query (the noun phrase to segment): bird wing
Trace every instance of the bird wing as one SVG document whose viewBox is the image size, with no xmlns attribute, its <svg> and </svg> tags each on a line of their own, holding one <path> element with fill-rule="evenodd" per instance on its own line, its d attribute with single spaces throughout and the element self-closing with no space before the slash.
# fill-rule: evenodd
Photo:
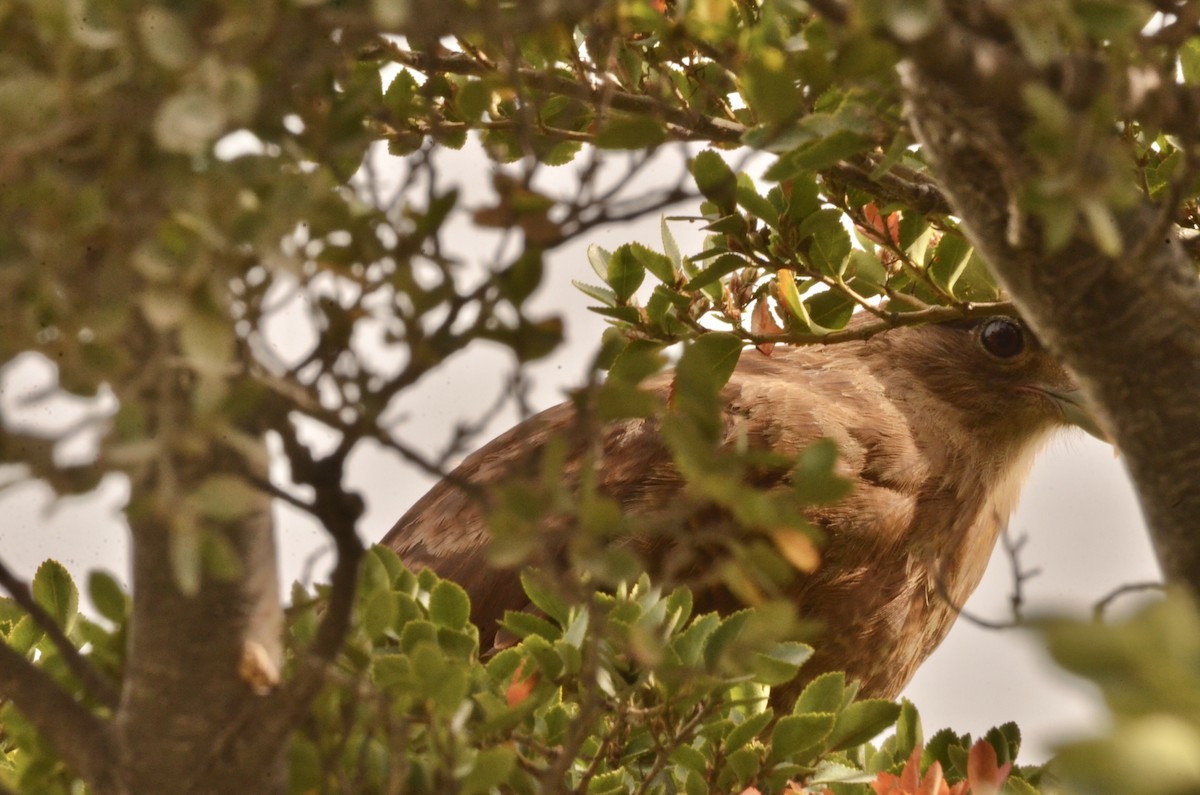
<svg viewBox="0 0 1200 795">
<path fill-rule="evenodd" d="M 854 481 L 855 489 L 845 500 L 806 512 L 831 536 L 831 542 L 890 547 L 903 542 L 927 463 L 913 442 L 903 416 L 891 408 L 878 381 L 857 356 L 838 356 L 836 360 L 810 349 L 782 349 L 770 357 L 747 353 L 723 391 L 725 444 L 747 444 L 788 455 L 798 454 L 819 437 L 830 437 L 840 448 L 839 474 Z M 572 403 L 561 404 L 534 416 L 478 450 L 412 507 L 382 540 L 414 568 L 428 567 L 465 587 L 472 600 L 472 619 L 480 628 L 485 649 L 493 628 L 507 610 L 523 610 L 530 606 L 517 576 L 490 563 L 487 553 L 490 536 L 479 492 L 515 475 L 536 473 L 542 452 L 551 438 L 567 436 L 569 447 L 561 475 L 569 489 L 577 483 L 587 443 Z M 630 420 L 606 424 L 594 449 L 600 492 L 617 501 L 627 515 L 663 519 L 665 513 L 686 510 L 685 484 L 652 420 Z M 570 527 L 556 526 L 553 517 L 540 527 L 539 554 L 551 557 L 563 555 Z M 870 575 L 867 563 L 842 567 L 841 589 L 851 591 Z M 755 481 L 759 487 L 786 487 L 791 473 L 784 470 Z M 647 386 L 665 397 L 670 387 L 670 374 L 658 377 Z M 637 545 L 652 553 L 663 551 L 653 542 Z"/>
</svg>

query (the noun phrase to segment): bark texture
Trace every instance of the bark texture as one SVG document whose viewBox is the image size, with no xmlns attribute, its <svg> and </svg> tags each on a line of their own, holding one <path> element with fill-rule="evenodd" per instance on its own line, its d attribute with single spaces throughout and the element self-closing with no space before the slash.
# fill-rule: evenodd
<svg viewBox="0 0 1200 795">
<path fill-rule="evenodd" d="M 1200 594 L 1200 427 L 1200 284 L 1169 220 L 1172 209 L 1144 201 L 1118 211 L 1116 220 L 1123 235 L 1124 254 L 1112 258 L 1079 233 L 1063 250 L 1047 254 L 1037 220 L 1020 209 L 1020 191 L 1038 171 L 1022 140 L 1029 124 L 1019 87 L 1040 77 L 1013 47 L 965 29 L 947 28 L 914 45 L 902 70 L 910 119 L 933 170 L 972 241 L 1037 333 L 1076 373 L 1098 408 L 1137 486 L 1157 556 L 1166 576 Z"/>
</svg>

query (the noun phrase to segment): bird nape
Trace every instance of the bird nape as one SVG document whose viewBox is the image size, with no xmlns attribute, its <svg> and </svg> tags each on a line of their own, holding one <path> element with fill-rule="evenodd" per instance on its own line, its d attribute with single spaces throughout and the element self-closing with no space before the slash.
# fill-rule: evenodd
<svg viewBox="0 0 1200 795">
<path fill-rule="evenodd" d="M 797 572 L 781 593 L 822 630 L 812 641 L 816 651 L 797 680 L 772 696 L 784 703 L 817 674 L 838 669 L 860 683 L 863 696 L 894 698 L 948 632 L 961 606 L 977 585 L 1036 451 L 1055 428 L 1073 424 L 1102 435 L 1083 407 L 1075 381 L 1017 318 L 997 317 L 892 329 L 860 342 L 778 349 L 770 356 L 745 351 L 721 394 L 720 444 L 747 446 L 794 458 L 819 438 L 831 439 L 839 450 L 836 471 L 853 486 L 845 497 L 829 504 L 801 506 L 805 517 L 823 533 L 819 565 L 810 573 Z M 683 511 L 694 501 L 655 419 L 627 419 L 589 427 L 569 401 L 539 413 L 481 448 L 416 503 L 382 540 L 413 568 L 427 567 L 467 589 L 484 650 L 491 646 L 504 611 L 532 609 L 516 571 L 492 564 L 484 495 L 513 476 L 545 465 L 543 452 L 583 424 L 594 431 L 557 448 L 554 473 L 568 489 L 577 487 L 586 464 L 595 490 L 613 501 L 640 528 L 673 525 L 670 541 L 618 540 L 642 552 L 653 577 L 669 574 L 694 586 L 697 611 L 730 612 L 744 606 L 721 580 L 703 576 L 712 564 L 713 545 L 702 540 L 739 534 L 727 511 Z M 564 555 L 575 527 L 551 510 L 538 519 L 537 546 L 542 561 Z M 670 372 L 646 381 L 645 389 L 665 397 L 673 388 Z M 786 488 L 790 469 L 775 479 L 756 486 Z"/>
</svg>

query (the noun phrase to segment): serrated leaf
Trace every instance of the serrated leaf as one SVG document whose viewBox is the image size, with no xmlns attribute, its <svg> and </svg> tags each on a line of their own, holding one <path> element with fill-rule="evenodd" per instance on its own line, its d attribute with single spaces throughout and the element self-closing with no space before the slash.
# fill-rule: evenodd
<svg viewBox="0 0 1200 795">
<path fill-rule="evenodd" d="M 832 732 L 837 720 L 837 715 L 826 712 L 822 713 L 808 712 L 804 714 L 795 714 L 783 717 L 777 722 L 772 734 L 768 764 L 789 761 L 804 762 L 828 745 L 825 741 Z"/>
<path fill-rule="evenodd" d="M 705 666 L 710 670 L 716 669 L 724 654 L 737 640 L 750 616 L 750 610 L 742 610 L 729 615 L 720 621 L 719 625 L 711 632 L 704 647 L 703 654 Z"/>
<path fill-rule="evenodd" d="M 429 600 L 429 614 L 434 623 L 448 628 L 457 629 L 466 625 L 469 621 L 470 609 L 470 602 L 466 591 L 460 586 L 448 580 L 442 580 L 431 590 Z"/>
<path fill-rule="evenodd" d="M 779 228 L 779 212 L 771 202 L 758 193 L 752 177 L 744 172 L 737 174 L 737 203 L 756 217 L 764 221 L 772 228 Z"/>
<path fill-rule="evenodd" d="M 572 285 L 581 292 L 593 299 L 598 301 L 606 307 L 615 307 L 617 302 L 616 296 L 614 292 L 605 288 L 588 284 L 577 280 L 572 280 Z"/>
<path fill-rule="evenodd" d="M 676 271 L 672 259 L 667 255 L 656 252 L 641 244 L 635 242 L 628 245 L 630 249 L 641 266 L 652 274 L 660 281 L 667 285 L 674 285 L 676 278 Z"/>
<path fill-rule="evenodd" d="M 588 246 L 586 253 L 588 261 L 596 275 L 602 280 L 607 280 L 609 272 L 609 262 L 613 254 L 597 244 L 592 244 Z"/>
<path fill-rule="evenodd" d="M 724 753 L 728 754 L 743 747 L 759 734 L 771 721 L 775 717 L 772 709 L 768 707 L 765 711 L 748 716 L 741 723 L 737 725 L 727 734 L 722 743 Z"/>
<path fill-rule="evenodd" d="M 359 617 L 363 629 L 372 640 L 378 642 L 394 626 L 397 615 L 397 605 L 393 594 L 385 590 L 373 592 L 359 609 Z"/>
<path fill-rule="evenodd" d="M 900 705 L 881 699 L 868 699 L 852 703 L 840 713 L 830 739 L 830 750 L 843 750 L 869 741 L 885 729 L 894 724 L 900 713 Z"/>
<path fill-rule="evenodd" d="M 841 708 L 843 697 L 846 688 L 845 674 L 841 672 L 828 672 L 818 676 L 808 683 L 795 703 L 793 710 L 794 714 L 814 712 L 824 712 L 837 713 Z"/>
<path fill-rule="evenodd" d="M 741 257 L 731 254 L 723 254 L 712 263 L 698 273 L 681 288 L 686 291 L 692 291 L 700 289 L 717 281 L 724 276 L 748 266 L 748 262 Z"/>
<path fill-rule="evenodd" d="M 912 753 L 914 748 L 923 743 L 923 731 L 921 721 L 916 708 L 909 699 L 902 699 L 901 704 L 901 711 L 896 723 L 895 745 L 895 756 L 900 759 L 907 759 Z"/>
<path fill-rule="evenodd" d="M 665 254 L 672 263 L 674 270 L 678 271 L 682 269 L 682 259 L 681 252 L 673 234 L 668 227 L 666 215 L 663 215 L 660 221 L 660 230 Z"/>
<path fill-rule="evenodd" d="M 78 613 L 78 591 L 67 569 L 55 560 L 47 560 L 40 565 L 35 574 L 31 588 L 34 599 L 55 621 L 65 631 L 69 631 Z"/>
<path fill-rule="evenodd" d="M 612 289 L 616 297 L 618 304 L 624 304 L 631 298 L 643 282 L 645 274 L 645 269 L 634 253 L 631 245 L 627 244 L 618 248 L 608 260 L 606 282 Z"/>
</svg>

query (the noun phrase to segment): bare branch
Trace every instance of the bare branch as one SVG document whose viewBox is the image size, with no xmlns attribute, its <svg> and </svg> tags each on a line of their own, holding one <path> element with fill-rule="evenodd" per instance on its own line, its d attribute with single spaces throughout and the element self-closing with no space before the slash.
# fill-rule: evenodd
<svg viewBox="0 0 1200 795">
<path fill-rule="evenodd" d="M 1140 582 L 1125 584 L 1114 589 L 1096 602 L 1093 606 L 1093 620 L 1102 621 L 1107 611 L 1117 599 L 1127 595 L 1149 591 L 1162 591 L 1166 590 L 1166 584 L 1161 582 Z"/>
</svg>

